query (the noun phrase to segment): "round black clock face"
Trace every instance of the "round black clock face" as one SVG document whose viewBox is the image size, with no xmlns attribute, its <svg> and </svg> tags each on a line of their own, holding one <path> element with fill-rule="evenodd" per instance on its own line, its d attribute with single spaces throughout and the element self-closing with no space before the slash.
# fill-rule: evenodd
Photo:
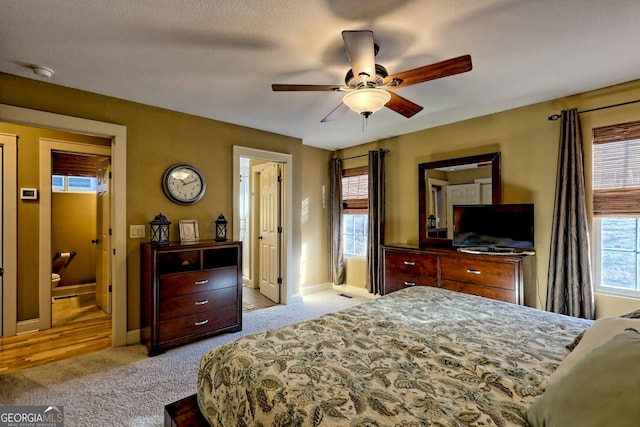
<svg viewBox="0 0 640 427">
<path fill-rule="evenodd" d="M 177 164 L 170 167 L 165 171 L 162 181 L 163 189 L 168 198 L 176 203 L 185 205 L 192 204 L 200 200 L 204 195 L 206 188 L 204 177 L 200 171 L 192 166 L 184 164 Z"/>
</svg>

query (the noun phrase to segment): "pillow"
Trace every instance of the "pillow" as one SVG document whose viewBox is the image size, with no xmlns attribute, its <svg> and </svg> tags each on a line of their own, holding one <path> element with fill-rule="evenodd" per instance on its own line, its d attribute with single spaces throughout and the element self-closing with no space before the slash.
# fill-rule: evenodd
<svg viewBox="0 0 640 427">
<path fill-rule="evenodd" d="M 529 407 L 526 413 L 529 424 L 533 427 L 600 427 L 605 426 L 628 427 L 637 427 L 640 419 L 640 406 L 637 401 L 640 394 L 640 368 L 638 362 L 640 355 L 640 333 L 632 328 L 617 334 L 603 344 L 588 352 L 569 372 L 554 383 Z"/>
<path fill-rule="evenodd" d="M 618 317 L 629 318 L 640 318 L 640 309 L 637 309 L 633 311 L 622 315 Z"/>
<path fill-rule="evenodd" d="M 580 342 L 586 331 L 586 330 L 578 334 L 571 343 L 565 347 L 571 351 L 575 349 L 575 348 Z M 628 318 L 640 318 L 640 309 L 637 309 L 633 311 L 619 316 L 617 317 Z"/>
<path fill-rule="evenodd" d="M 640 330 L 640 319 L 635 319 L 616 317 L 605 317 L 595 321 L 592 326 L 585 331 L 584 335 L 575 349 L 563 359 L 558 368 L 549 378 L 549 384 L 554 382 L 564 375 L 580 360 L 589 352 L 593 349 L 602 344 L 618 333 L 628 328 Z"/>
</svg>

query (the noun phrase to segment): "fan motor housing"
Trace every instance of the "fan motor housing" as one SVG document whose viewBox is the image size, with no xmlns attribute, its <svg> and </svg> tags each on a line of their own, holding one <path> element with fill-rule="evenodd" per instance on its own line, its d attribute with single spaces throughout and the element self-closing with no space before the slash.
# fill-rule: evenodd
<svg viewBox="0 0 640 427">
<path fill-rule="evenodd" d="M 377 87 L 383 85 L 383 81 L 388 75 L 386 68 L 379 64 L 375 64 L 376 74 L 373 79 L 367 80 L 366 85 L 368 87 Z M 349 69 L 345 77 L 345 84 L 349 87 L 353 89 L 359 88 L 365 86 L 365 82 L 362 81 L 359 77 L 355 76 L 352 69 Z"/>
</svg>

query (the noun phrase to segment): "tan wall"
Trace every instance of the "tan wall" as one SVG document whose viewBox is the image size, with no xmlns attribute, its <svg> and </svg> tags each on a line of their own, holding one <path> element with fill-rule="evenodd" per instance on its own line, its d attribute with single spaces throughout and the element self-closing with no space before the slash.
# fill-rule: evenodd
<svg viewBox="0 0 640 427">
<path fill-rule="evenodd" d="M 302 167 L 305 172 L 302 176 L 302 197 L 298 206 L 294 206 L 294 210 L 299 208 L 303 240 L 300 259 L 301 273 L 300 279 L 301 287 L 329 282 L 329 251 L 329 164 L 332 152 L 305 146 L 305 154 L 303 158 Z"/>
<path fill-rule="evenodd" d="M 308 177 L 329 183 L 327 167 L 322 164 L 327 155 L 321 155 L 322 161 L 312 161 L 324 151 L 302 146 L 301 140 L 293 138 L 99 95 L 0 73 L 0 103 L 123 125 L 127 127 L 127 224 L 147 224 L 161 211 L 171 222 L 171 238 L 178 236 L 178 220 L 183 219 L 198 219 L 201 240 L 214 238 L 214 219 L 222 212 L 228 220 L 232 218 L 232 146 L 236 145 L 290 154 L 293 158 L 293 186 L 292 251 L 293 289 L 297 292 L 300 286 L 301 251 L 304 244 L 300 208 L 304 196 L 312 193 L 304 187 Z M 204 173 L 207 184 L 207 192 L 201 201 L 192 206 L 181 206 L 173 203 L 164 196 L 161 185 L 161 177 L 168 166 L 180 162 L 192 164 Z M 129 239 L 127 245 L 127 293 L 128 331 L 139 328 L 139 251 L 140 239 Z M 308 262 L 305 267 L 314 271 L 305 275 L 325 282 L 329 279 L 326 266 Z M 321 201 L 314 197 L 311 208 L 315 213 Z M 29 241 L 35 251 L 37 243 Z M 31 306 L 37 310 L 37 305 L 31 301 Z M 228 232 L 232 236 L 232 223 Z M 312 159 L 304 160 L 308 154 Z"/>
<path fill-rule="evenodd" d="M 535 233 L 537 260 L 537 285 L 535 290 L 524 291 L 528 295 L 537 295 L 537 301 L 526 301 L 529 306 L 545 307 L 547 280 L 560 125 L 559 121 L 548 121 L 547 117 L 564 109 L 576 108 L 580 111 L 597 107 L 616 104 L 640 98 L 640 80 L 625 84 L 511 110 L 366 144 L 336 153 L 340 158 L 364 153 L 368 150 L 386 146 L 390 151 L 386 157 L 387 175 L 386 192 L 387 196 L 385 242 L 390 243 L 418 243 L 418 200 L 417 167 L 419 163 L 498 151 L 502 152 L 502 203 L 535 203 Z M 585 155 L 587 195 L 591 190 L 591 127 L 637 120 L 640 115 L 640 103 L 581 114 Z M 597 315 L 601 317 L 625 312 L 631 306 L 638 307 L 638 301 L 620 298 L 596 295 Z"/>
<path fill-rule="evenodd" d="M 96 274 L 96 246 L 90 242 L 96 238 L 96 212 L 97 198 L 96 194 L 66 193 L 57 193 L 52 193 L 52 234 L 51 238 L 52 248 L 52 257 L 57 252 L 76 252 L 75 256 L 62 275 L 59 286 L 90 283 L 95 282 Z"/>
</svg>

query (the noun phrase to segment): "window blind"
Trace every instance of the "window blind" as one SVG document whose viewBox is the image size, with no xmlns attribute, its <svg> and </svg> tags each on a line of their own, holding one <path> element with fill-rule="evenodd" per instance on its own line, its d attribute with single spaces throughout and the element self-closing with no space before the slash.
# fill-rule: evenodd
<svg viewBox="0 0 640 427">
<path fill-rule="evenodd" d="M 594 216 L 640 216 L 640 121 L 636 121 L 593 129 L 593 208 Z"/>
<path fill-rule="evenodd" d="M 368 166 L 353 168 L 343 170 L 342 187 L 343 205 L 345 213 L 365 213 L 368 209 Z"/>
</svg>

